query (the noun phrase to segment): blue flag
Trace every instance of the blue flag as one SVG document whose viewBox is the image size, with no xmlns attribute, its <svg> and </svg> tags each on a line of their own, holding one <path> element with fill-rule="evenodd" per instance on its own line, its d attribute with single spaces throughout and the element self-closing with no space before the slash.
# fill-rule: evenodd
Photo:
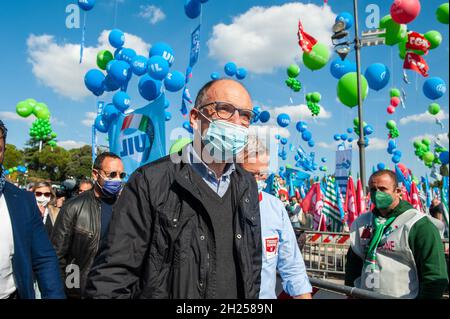
<svg viewBox="0 0 450 319">
<path fill-rule="evenodd" d="M 191 36 L 191 40 L 190 59 L 190 67 L 192 67 L 198 62 L 200 47 L 200 31 L 201 25 L 199 24 L 196 29 L 192 32 Z"/>
<path fill-rule="evenodd" d="M 406 178 L 405 177 L 400 169 L 396 163 L 395 167 L 395 171 L 398 181 L 399 182 L 403 184 L 406 188 L 408 192 L 409 194 L 411 190 L 411 181 L 410 181 Z"/>
</svg>

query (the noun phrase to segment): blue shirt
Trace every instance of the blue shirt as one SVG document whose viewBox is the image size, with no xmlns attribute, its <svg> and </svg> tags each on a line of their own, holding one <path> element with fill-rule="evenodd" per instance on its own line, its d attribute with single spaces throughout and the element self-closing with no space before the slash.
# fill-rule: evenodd
<svg viewBox="0 0 450 319">
<path fill-rule="evenodd" d="M 260 202 L 261 226 L 261 230 L 263 245 L 263 261 L 261 275 L 261 285 L 259 299 L 277 299 L 275 292 L 277 269 L 281 277 L 284 291 L 291 296 L 296 296 L 313 292 L 308 278 L 305 266 L 304 261 L 298 246 L 296 237 L 287 213 L 281 201 L 268 193 L 262 192 L 262 199 Z"/>
<path fill-rule="evenodd" d="M 225 171 L 220 178 L 217 178 L 215 172 L 208 167 L 202 160 L 193 147 L 192 144 L 188 144 L 187 149 L 189 155 L 188 158 L 189 163 L 197 174 L 199 174 L 209 187 L 221 197 L 226 193 L 231 182 L 231 175 L 234 171 L 235 167 L 234 163 L 230 163 L 225 167 Z"/>
</svg>

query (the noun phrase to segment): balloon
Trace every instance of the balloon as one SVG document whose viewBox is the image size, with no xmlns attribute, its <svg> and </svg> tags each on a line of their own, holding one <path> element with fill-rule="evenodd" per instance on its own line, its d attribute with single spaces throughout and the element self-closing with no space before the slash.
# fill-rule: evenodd
<svg viewBox="0 0 450 319">
<path fill-rule="evenodd" d="M 236 72 L 236 78 L 240 80 L 242 80 L 246 78 L 248 72 L 247 69 L 243 68 L 238 68 Z"/>
<path fill-rule="evenodd" d="M 438 47 L 441 44 L 442 40 L 442 35 L 438 31 L 432 30 L 425 33 L 424 36 L 430 43 L 430 49 L 434 49 Z"/>
<path fill-rule="evenodd" d="M 428 112 L 432 115 L 437 115 L 440 111 L 440 105 L 436 103 L 431 103 L 433 104 L 430 104 L 428 108 Z"/>
<path fill-rule="evenodd" d="M 138 86 L 139 92 L 141 96 L 145 99 L 149 101 L 152 101 L 159 97 L 162 92 L 162 82 L 160 81 L 155 80 L 148 75 L 147 74 L 143 76 L 140 79 Z"/>
<path fill-rule="evenodd" d="M 438 77 L 433 77 L 426 80 L 423 85 L 423 92 L 426 97 L 432 100 L 434 100 L 438 99 L 443 96 L 446 92 L 446 84 L 443 79 L 442 79 Z"/>
<path fill-rule="evenodd" d="M 275 139 L 279 140 L 281 137 L 279 134 L 276 134 L 275 137 Z"/>
<path fill-rule="evenodd" d="M 131 69 L 134 74 L 138 76 L 142 76 L 143 75 L 147 72 L 148 64 L 148 59 L 145 57 L 141 55 L 136 55 L 132 60 L 130 64 L 131 64 Z"/>
<path fill-rule="evenodd" d="M 380 29 L 386 29 L 385 40 L 386 38 L 386 44 L 391 46 L 396 44 L 398 43 L 407 36 L 407 30 L 405 25 L 396 23 L 391 17 L 390 15 L 387 15 L 380 20 Z"/>
<path fill-rule="evenodd" d="M 444 151 L 439 154 L 439 159 L 443 165 L 445 165 L 449 164 L 449 151 Z"/>
<path fill-rule="evenodd" d="M 424 144 L 426 146 L 430 146 L 431 142 L 429 138 L 426 138 L 422 139 L 422 144 Z"/>
<path fill-rule="evenodd" d="M 399 89 L 394 88 L 390 90 L 390 95 L 391 99 L 393 97 L 400 97 L 401 95 L 401 93 Z"/>
<path fill-rule="evenodd" d="M 339 79 L 344 75 L 350 72 L 356 72 L 356 64 L 347 60 L 342 60 L 341 58 L 337 58 L 331 62 L 330 67 L 330 71 L 333 77 L 337 79 Z"/>
<path fill-rule="evenodd" d="M 347 134 L 342 134 L 341 136 L 340 134 L 340 138 L 342 141 L 346 141 L 348 137 Z"/>
<path fill-rule="evenodd" d="M 280 143 L 283 145 L 286 145 L 288 141 L 287 139 L 283 137 L 283 138 L 280 139 Z"/>
<path fill-rule="evenodd" d="M 345 75 L 338 81 L 337 90 L 337 94 L 340 101 L 345 105 L 349 107 L 353 107 L 358 104 L 357 87 L 357 72 L 352 72 Z M 364 76 L 361 75 L 361 96 L 363 101 L 367 97 L 368 91 L 368 85 L 367 81 Z"/>
<path fill-rule="evenodd" d="M 306 130 L 303 132 L 302 133 L 302 139 L 306 142 L 310 141 L 312 137 L 312 136 L 311 132 L 310 132 Z"/>
<path fill-rule="evenodd" d="M 167 109 L 170 105 L 170 103 L 166 96 L 165 95 L 164 108 Z"/>
<path fill-rule="evenodd" d="M 108 63 L 107 70 L 108 73 L 117 84 L 122 85 L 126 83 L 129 80 L 130 66 L 127 62 L 123 61 L 118 61 L 116 60 L 109 64 Z"/>
<path fill-rule="evenodd" d="M 298 132 L 304 132 L 307 128 L 307 123 L 300 121 L 298 123 L 297 121 L 296 128 Z"/>
<path fill-rule="evenodd" d="M 107 133 L 109 128 L 109 125 L 107 121 L 106 123 L 100 114 L 99 116 L 97 116 L 95 120 L 94 125 L 97 130 L 102 133 Z"/>
<path fill-rule="evenodd" d="M 195 19 L 200 16 L 201 12 L 201 2 L 198 0 L 186 0 L 184 7 L 185 15 L 191 19 Z"/>
<path fill-rule="evenodd" d="M 48 120 L 50 117 L 50 112 L 46 104 L 42 103 L 37 103 L 34 108 L 33 110 L 33 114 L 39 119 L 44 119 Z"/>
<path fill-rule="evenodd" d="M 270 113 L 267 111 L 262 111 L 260 115 L 259 116 L 259 120 L 263 123 L 265 123 L 269 121 L 270 119 Z"/>
<path fill-rule="evenodd" d="M 406 24 L 411 22 L 420 14 L 421 6 L 419 0 L 395 0 L 391 6 L 390 11 L 392 18 L 396 23 L 401 24 Z"/>
<path fill-rule="evenodd" d="M 351 137 L 347 139 L 348 144 L 349 143 L 353 142 L 353 138 Z"/>
<path fill-rule="evenodd" d="M 393 107 L 397 107 L 400 103 L 400 98 L 398 97 L 392 97 L 390 101 L 390 102 Z"/>
<path fill-rule="evenodd" d="M 380 170 L 384 170 L 385 168 L 385 164 L 383 163 L 378 163 L 377 165 L 377 169 Z"/>
<path fill-rule="evenodd" d="M 90 69 L 86 74 L 84 79 L 85 85 L 92 93 L 98 92 L 102 90 L 103 90 L 103 81 L 105 80 L 105 76 L 100 70 L 94 69 Z"/>
<path fill-rule="evenodd" d="M 95 0 L 78 0 L 78 5 L 80 8 L 81 9 L 85 11 L 90 11 L 95 5 Z"/>
<path fill-rule="evenodd" d="M 300 71 L 300 67 L 296 64 L 292 64 L 288 67 L 287 71 L 288 77 L 293 78 L 295 78 L 299 75 Z"/>
<path fill-rule="evenodd" d="M 167 111 L 165 111 L 165 121 L 170 121 L 172 117 L 171 113 Z"/>
<path fill-rule="evenodd" d="M 282 113 L 283 114 L 279 114 L 277 118 L 277 122 L 280 127 L 287 127 L 290 123 L 290 118 L 288 114 Z"/>
<path fill-rule="evenodd" d="M 193 132 L 193 130 L 189 122 L 187 120 L 186 122 L 183 122 L 182 126 L 184 126 L 182 127 L 188 131 L 188 132 L 192 134 Z"/>
<path fill-rule="evenodd" d="M 237 71 L 237 67 L 235 63 L 231 62 L 228 62 L 224 67 L 224 71 L 226 75 L 231 76 L 231 77 L 235 75 Z"/>
<path fill-rule="evenodd" d="M 323 157 L 322 156 L 321 160 L 324 164 L 325 163 L 327 162 L 327 158 Z"/>
<path fill-rule="evenodd" d="M 120 88 L 120 85 L 109 75 L 107 75 L 103 83 L 103 89 L 108 92 L 116 91 L 116 90 Z"/>
<path fill-rule="evenodd" d="M 389 140 L 388 145 L 389 148 L 394 148 L 395 150 L 396 146 L 397 148 L 395 140 L 391 140 L 393 139 Z"/>
<path fill-rule="evenodd" d="M 353 25 L 354 18 L 353 15 L 348 12 L 342 12 L 336 17 L 335 22 L 342 21 L 345 23 L 345 30 L 346 30 L 350 29 Z"/>
<path fill-rule="evenodd" d="M 121 51 L 121 56 L 122 60 L 126 62 L 131 65 L 132 61 L 137 54 L 136 54 L 135 50 L 134 50 L 130 48 L 123 48 L 122 53 Z"/>
<path fill-rule="evenodd" d="M 109 34 L 108 39 L 111 46 L 117 49 L 122 48 L 125 42 L 125 35 L 121 30 L 117 29 L 113 29 Z"/>
<path fill-rule="evenodd" d="M 304 52 L 303 55 L 303 62 L 307 68 L 308 67 L 311 70 L 318 70 L 325 66 L 327 63 L 329 59 L 330 54 L 328 46 L 319 42 L 314 45 L 310 53 Z"/>
<path fill-rule="evenodd" d="M 335 134 L 333 138 L 334 138 L 335 141 L 339 141 L 341 137 L 341 135 L 339 134 Z"/>
<path fill-rule="evenodd" d="M 408 37 L 406 37 L 403 39 L 398 43 L 399 55 L 402 60 L 404 60 L 406 56 L 406 52 L 407 52 L 406 46 L 408 39 Z M 425 53 L 424 51 L 420 50 L 412 50 L 408 49 L 408 51 L 411 51 L 416 54 L 420 55 L 424 55 Z"/>
<path fill-rule="evenodd" d="M 33 112 L 34 106 L 29 103 L 25 100 L 20 102 L 16 105 L 16 113 L 20 116 L 25 118 L 32 114 Z"/>
<path fill-rule="evenodd" d="M 171 92 L 176 92 L 180 90 L 184 87 L 186 79 L 185 75 L 182 73 L 178 71 L 173 71 L 169 73 L 168 73 L 164 81 L 164 85 L 167 90 Z"/>
<path fill-rule="evenodd" d="M 113 98 L 113 103 L 116 108 L 120 111 L 123 112 L 127 110 L 129 108 L 130 104 L 130 96 L 125 92 L 120 91 L 115 94 Z"/>
<path fill-rule="evenodd" d="M 436 17 L 439 22 L 443 24 L 449 24 L 449 4 L 448 2 L 440 5 L 436 11 Z"/>
<path fill-rule="evenodd" d="M 388 122 L 387 120 L 386 127 L 389 129 L 393 129 L 397 127 L 396 124 L 397 123 L 393 120 L 389 120 Z"/>
<path fill-rule="evenodd" d="M 107 104 L 104 108 L 102 112 L 102 118 L 105 123 L 109 125 L 112 122 L 116 120 L 119 114 L 119 110 L 116 108 L 114 104 Z"/>
<path fill-rule="evenodd" d="M 429 163 L 433 162 L 435 158 L 434 154 L 430 151 L 426 152 L 423 156 L 423 159 L 425 163 Z"/>
<path fill-rule="evenodd" d="M 395 113 L 395 107 L 391 105 L 389 107 L 388 105 L 387 112 L 388 114 L 392 114 Z"/>
<path fill-rule="evenodd" d="M 189 138 L 184 138 L 181 138 L 175 141 L 174 142 L 171 146 L 169 150 L 169 154 L 172 154 L 180 152 L 183 148 L 185 146 L 188 144 L 192 143 L 192 140 Z"/>
<path fill-rule="evenodd" d="M 174 52 L 172 48 L 167 44 L 163 42 L 158 42 L 160 43 L 155 43 L 152 47 L 149 54 L 150 58 L 154 56 L 162 56 L 169 64 L 171 67 L 174 61 Z"/>
<path fill-rule="evenodd" d="M 352 128 L 347 128 L 347 133 L 352 134 L 354 131 Z"/>
<path fill-rule="evenodd" d="M 212 72 L 210 76 L 212 80 L 216 80 L 220 79 L 220 74 L 217 72 Z"/>
<path fill-rule="evenodd" d="M 318 92 L 313 92 L 311 95 L 311 102 L 315 103 L 319 103 L 321 99 L 321 94 Z"/>
<path fill-rule="evenodd" d="M 364 75 L 366 77 L 368 84 L 370 88 L 376 91 L 378 91 L 382 89 L 388 84 L 390 77 L 390 72 L 387 66 L 381 63 L 374 63 L 367 68 Z"/>
<path fill-rule="evenodd" d="M 152 56 L 148 61 L 148 74 L 153 78 L 156 80 L 163 80 L 167 75 L 169 71 L 169 64 L 163 57 L 159 56 Z"/>
<path fill-rule="evenodd" d="M 107 65 L 110 61 L 114 59 L 114 57 L 112 53 L 110 51 L 106 50 L 101 50 L 97 55 L 97 65 L 100 69 L 105 70 Z"/>
<path fill-rule="evenodd" d="M 312 139 L 308 141 L 308 146 L 310 147 L 314 147 L 315 145 L 315 143 Z"/>
<path fill-rule="evenodd" d="M 399 163 L 401 159 L 399 157 L 395 156 L 392 157 L 392 162 L 396 164 L 398 164 Z"/>
<path fill-rule="evenodd" d="M 395 150 L 394 152 L 393 150 L 393 155 L 399 157 L 403 156 L 402 155 L 402 152 L 399 150 Z"/>
</svg>

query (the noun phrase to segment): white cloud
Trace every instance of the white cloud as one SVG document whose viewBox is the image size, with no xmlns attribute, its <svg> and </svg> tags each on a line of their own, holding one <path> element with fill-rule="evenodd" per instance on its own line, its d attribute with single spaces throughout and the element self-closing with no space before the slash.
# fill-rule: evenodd
<svg viewBox="0 0 450 319">
<path fill-rule="evenodd" d="M 422 135 L 411 138 L 410 141 L 413 142 L 417 140 L 421 140 L 425 138 L 427 138 L 434 142 L 435 141 L 439 142 L 442 146 L 448 147 L 449 145 L 449 141 L 448 134 L 446 133 L 442 133 L 435 136 L 436 135 L 426 134 Z"/>
<path fill-rule="evenodd" d="M 212 37 L 208 40 L 209 56 L 215 58 L 221 63 L 233 61 L 255 73 L 271 73 L 277 68 L 284 68 L 297 60 L 302 53 L 297 40 L 298 20 L 302 21 L 305 31 L 321 42 L 331 46 L 331 29 L 336 16 L 327 5 L 323 7 L 311 4 L 289 3 L 280 6 L 264 7 L 253 7 L 241 15 L 233 18 L 232 24 L 227 25 L 222 23 L 214 26 Z"/>
<path fill-rule="evenodd" d="M 0 119 L 4 120 L 19 121 L 25 122 L 30 125 L 31 125 L 31 123 L 35 121 L 35 117 L 34 116 L 30 116 L 26 118 L 24 118 L 18 115 L 17 113 L 13 112 L 3 111 L 5 112 L 0 112 Z"/>
<path fill-rule="evenodd" d="M 426 112 L 419 114 L 415 114 L 402 118 L 399 123 L 402 125 L 405 125 L 412 122 L 425 123 L 435 123 L 436 119 L 441 120 L 445 120 L 449 118 L 449 115 L 443 111 L 434 116 L 427 112 Z"/>
<path fill-rule="evenodd" d="M 94 122 L 96 117 L 97 117 L 97 113 L 95 112 L 86 112 L 85 115 L 85 119 L 82 120 L 82 124 L 85 126 L 91 127 L 92 126 Z"/>
<path fill-rule="evenodd" d="M 331 113 L 326 110 L 322 105 L 321 110 L 318 116 L 314 117 L 311 114 L 311 112 L 305 104 L 301 104 L 299 105 L 293 105 L 281 106 L 273 108 L 268 110 L 271 115 L 271 119 L 269 123 L 275 123 L 277 118 L 279 114 L 285 113 L 289 115 L 291 119 L 291 124 L 296 124 L 296 122 L 301 121 L 309 122 L 314 120 L 314 118 L 318 119 L 318 120 L 331 118 Z"/>
<path fill-rule="evenodd" d="M 284 137 L 289 138 L 290 134 L 289 130 L 285 128 L 282 128 L 276 125 L 263 125 L 260 124 L 256 125 L 250 126 L 250 134 L 252 135 L 256 135 L 260 138 L 264 140 L 267 140 L 267 138 L 272 139 L 278 134 L 282 137 Z"/>
<path fill-rule="evenodd" d="M 57 93 L 61 95 L 75 100 L 79 100 L 92 94 L 85 88 L 84 81 L 84 76 L 87 71 L 92 68 L 96 68 L 96 56 L 99 51 L 106 49 L 114 52 L 108 41 L 109 30 L 105 30 L 100 34 L 96 47 L 84 47 L 83 63 L 79 65 L 80 43 L 64 43 L 58 44 L 54 36 L 50 35 L 43 35 L 37 36 L 32 34 L 27 38 L 28 61 L 32 66 L 32 71 L 35 76 L 44 86 L 48 86 Z M 132 48 L 139 54 L 144 55 L 148 55 L 150 45 L 146 43 L 139 37 L 131 34 L 125 33 L 126 42 L 124 46 Z"/>
<path fill-rule="evenodd" d="M 67 141 L 61 141 L 57 142 L 57 145 L 67 150 L 78 148 L 80 148 L 85 145 L 89 145 L 87 143 L 79 141 L 69 140 L 65 140 Z"/>
<path fill-rule="evenodd" d="M 143 18 L 147 20 L 149 23 L 153 25 L 165 19 L 166 17 L 165 13 L 158 7 L 153 5 L 141 5 L 140 8 L 140 12 L 138 16 Z"/>
</svg>

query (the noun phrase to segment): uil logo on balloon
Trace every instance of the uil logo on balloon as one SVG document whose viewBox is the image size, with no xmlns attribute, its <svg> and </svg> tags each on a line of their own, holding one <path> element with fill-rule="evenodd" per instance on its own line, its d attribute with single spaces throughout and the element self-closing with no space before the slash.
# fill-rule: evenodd
<svg viewBox="0 0 450 319">
<path fill-rule="evenodd" d="M 436 89 L 437 91 L 442 93 L 443 94 L 447 93 L 446 92 L 446 85 L 444 84 L 441 84 L 437 85 Z"/>
<path fill-rule="evenodd" d="M 119 156 L 123 157 L 129 157 L 139 163 L 144 163 L 148 161 L 154 141 L 155 131 L 154 125 L 150 117 L 140 114 L 129 114 L 123 121 L 119 141 L 122 146 Z"/>
</svg>

